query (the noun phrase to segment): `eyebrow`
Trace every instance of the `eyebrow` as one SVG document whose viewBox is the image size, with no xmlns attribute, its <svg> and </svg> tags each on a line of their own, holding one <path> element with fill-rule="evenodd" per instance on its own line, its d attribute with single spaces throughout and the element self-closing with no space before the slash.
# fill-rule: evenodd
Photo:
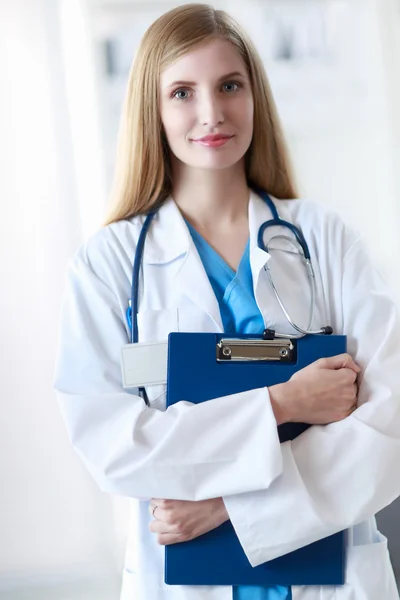
<svg viewBox="0 0 400 600">
<path fill-rule="evenodd" d="M 218 79 L 219 82 L 223 80 L 232 78 L 233 77 L 237 77 L 246 78 L 246 75 L 241 72 L 237 71 L 235 71 L 222 76 Z M 167 86 L 167 88 L 171 88 L 177 85 L 188 85 L 195 86 L 197 82 L 191 81 L 175 81 Z"/>
</svg>

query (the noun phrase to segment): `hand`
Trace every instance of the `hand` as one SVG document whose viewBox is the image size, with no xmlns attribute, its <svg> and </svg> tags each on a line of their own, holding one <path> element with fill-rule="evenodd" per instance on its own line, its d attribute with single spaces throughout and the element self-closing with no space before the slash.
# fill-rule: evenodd
<svg viewBox="0 0 400 600">
<path fill-rule="evenodd" d="M 185 501 L 153 498 L 150 503 L 149 512 L 152 516 L 154 511 L 154 519 L 149 524 L 150 531 L 157 534 L 157 542 L 161 545 L 167 545 L 179 542 L 189 541 L 216 528 L 224 522 L 230 520 L 222 498 L 217 498 L 200 501 Z"/>
<path fill-rule="evenodd" d="M 274 406 L 274 412 L 281 423 L 286 421 L 301 422 L 312 424 L 326 424 L 342 420 L 351 414 L 357 408 L 357 388 L 356 379 L 361 369 L 353 360 L 349 354 L 343 354 L 332 357 L 320 359 L 295 373 L 287 383 L 270 387 L 271 400 Z"/>
</svg>

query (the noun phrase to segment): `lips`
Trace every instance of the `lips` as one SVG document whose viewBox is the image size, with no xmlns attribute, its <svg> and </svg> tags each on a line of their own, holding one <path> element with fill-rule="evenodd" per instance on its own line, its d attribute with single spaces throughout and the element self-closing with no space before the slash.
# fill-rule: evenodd
<svg viewBox="0 0 400 600">
<path fill-rule="evenodd" d="M 229 139 L 234 136 L 226 134 L 225 134 L 217 134 L 213 135 L 208 135 L 201 138 L 194 139 L 193 141 L 202 142 L 214 142 L 222 140 Z"/>
</svg>

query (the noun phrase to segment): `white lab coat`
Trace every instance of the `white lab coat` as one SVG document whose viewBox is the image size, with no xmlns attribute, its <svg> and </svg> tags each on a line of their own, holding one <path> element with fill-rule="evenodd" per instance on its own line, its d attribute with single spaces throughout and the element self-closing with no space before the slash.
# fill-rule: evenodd
<svg viewBox="0 0 400 600">
<path fill-rule="evenodd" d="M 121 221 L 102 229 L 78 250 L 70 262 L 61 320 L 60 344 L 54 385 L 71 442 L 102 491 L 130 497 L 131 513 L 121 596 L 121 600 L 232 600 L 231 586 L 168 586 L 163 583 L 164 551 L 149 528 L 148 500 L 152 497 L 192 500 L 223 497 L 231 520 L 250 563 L 255 566 L 344 529 L 349 528 L 346 585 L 339 587 L 293 587 L 293 600 L 392 600 L 399 599 L 385 539 L 377 530 L 374 514 L 400 496 L 400 326 L 397 310 L 358 235 L 329 210 L 306 200 L 275 201 L 282 218 L 299 225 L 308 241 L 316 275 L 317 297 L 313 327 L 331 324 L 335 332 L 348 335 L 348 350 L 362 368 L 358 408 L 350 417 L 333 424 L 312 427 L 295 440 L 280 445 L 267 388 L 236 394 L 196 405 L 184 400 L 165 410 L 165 386 L 148 387 L 151 409 L 137 395 L 125 392 L 121 386 L 120 349 L 130 338 L 124 315 L 130 295 L 133 256 L 144 217 Z M 172 199 L 168 199 L 157 215 L 148 234 L 143 257 L 138 321 L 140 341 L 165 340 L 170 331 L 223 331 L 218 304 L 182 216 Z M 263 267 L 270 259 L 274 280 L 296 324 L 307 326 L 310 296 L 309 283 L 299 255 L 288 240 L 272 240 L 269 254 L 256 246 L 258 227 L 272 215 L 265 202 L 252 192 L 249 205 L 250 257 L 256 299 L 267 326 L 283 332 L 292 332 L 277 303 Z M 265 241 L 280 231 L 266 231 Z"/>
</svg>

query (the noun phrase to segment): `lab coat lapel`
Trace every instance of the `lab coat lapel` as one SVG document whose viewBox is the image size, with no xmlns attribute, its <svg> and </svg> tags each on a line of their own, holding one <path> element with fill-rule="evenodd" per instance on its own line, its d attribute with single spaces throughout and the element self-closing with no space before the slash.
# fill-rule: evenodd
<svg viewBox="0 0 400 600">
<path fill-rule="evenodd" d="M 173 286 L 173 295 L 178 306 L 179 316 L 179 329 L 183 331 L 204 330 L 222 331 L 222 322 L 218 302 L 182 214 L 173 200 L 170 196 L 159 210 L 149 231 L 147 249 L 144 254 L 144 261 L 149 264 L 171 265 L 171 286 Z M 200 313 L 204 313 L 211 318 L 206 319 Z"/>
<path fill-rule="evenodd" d="M 270 259 L 269 253 L 258 247 L 257 240 L 259 228 L 264 222 L 272 218 L 271 212 L 264 200 L 253 191 L 251 191 L 249 203 L 249 209 L 248 213 L 249 223 L 250 245 L 250 263 L 252 274 L 254 295 L 259 308 L 263 316 L 265 325 L 269 327 L 273 326 L 275 322 L 271 322 L 270 310 L 267 315 L 267 307 L 271 307 L 271 291 L 263 268 Z"/>
<path fill-rule="evenodd" d="M 249 202 L 248 218 L 249 220 L 250 247 L 250 262 L 253 278 L 254 291 L 258 288 L 260 273 L 270 258 L 270 255 L 264 250 L 258 247 L 257 239 L 260 226 L 266 221 L 272 219 L 271 211 L 265 201 L 253 191 L 251 191 Z"/>
<path fill-rule="evenodd" d="M 179 271 L 175 278 L 174 284 L 179 292 L 192 302 L 192 304 L 205 313 L 212 319 L 214 326 L 210 323 L 213 330 L 215 329 L 222 331 L 223 327 L 218 302 L 201 260 L 196 248 L 191 241 L 191 245 Z M 196 317 L 196 310 L 191 310 L 187 303 L 180 319 L 180 326 L 187 330 L 193 330 L 200 316 Z M 188 322 L 183 323 L 184 315 Z M 205 324 L 207 329 L 211 328 Z M 204 330 L 203 324 L 202 330 Z"/>
</svg>

